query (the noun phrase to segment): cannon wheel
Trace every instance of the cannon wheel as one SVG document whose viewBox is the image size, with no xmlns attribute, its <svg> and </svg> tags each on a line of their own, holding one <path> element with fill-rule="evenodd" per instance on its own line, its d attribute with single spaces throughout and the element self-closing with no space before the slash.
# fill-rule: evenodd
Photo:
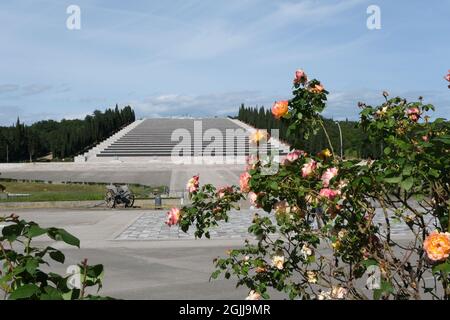
<svg viewBox="0 0 450 320">
<path fill-rule="evenodd" d="M 129 197 L 129 202 L 126 204 L 125 205 L 126 208 L 132 207 L 131 208 L 134 206 L 135 198 L 134 194 L 131 194 Z"/>
<path fill-rule="evenodd" d="M 115 208 L 116 204 L 115 199 L 115 195 L 112 191 L 108 191 L 106 194 L 105 198 L 106 206 L 110 208 Z"/>
</svg>

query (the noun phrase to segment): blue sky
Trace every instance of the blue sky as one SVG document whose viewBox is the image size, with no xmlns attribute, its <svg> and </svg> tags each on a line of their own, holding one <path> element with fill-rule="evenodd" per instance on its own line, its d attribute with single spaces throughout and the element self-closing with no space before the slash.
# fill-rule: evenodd
<svg viewBox="0 0 450 320">
<path fill-rule="evenodd" d="M 304 68 L 309 76 L 320 79 L 331 94 L 325 115 L 337 119 L 358 117 L 357 102 L 380 103 L 383 90 L 412 99 L 422 95 L 425 101 L 436 104 L 438 116 L 448 117 L 450 110 L 450 92 L 443 78 L 450 66 L 450 0 L 426 1 L 305 0 L 301 1 L 259 0 L 196 1 L 192 0 L 146 1 L 94 0 L 48 1 L 1 0 L 0 9 L 0 124 L 11 124 L 18 116 L 28 123 L 42 119 L 81 118 L 96 109 L 128 104 L 134 107 L 139 117 L 151 117 L 181 115 L 203 116 L 235 114 L 241 102 L 251 105 L 271 106 L 274 100 L 290 98 L 293 73 L 298 68 Z M 81 9 L 81 30 L 67 30 L 66 25 L 66 7 L 76 3 Z M 366 27 L 367 7 L 373 3 L 381 8 L 381 30 L 370 30 Z"/>
</svg>

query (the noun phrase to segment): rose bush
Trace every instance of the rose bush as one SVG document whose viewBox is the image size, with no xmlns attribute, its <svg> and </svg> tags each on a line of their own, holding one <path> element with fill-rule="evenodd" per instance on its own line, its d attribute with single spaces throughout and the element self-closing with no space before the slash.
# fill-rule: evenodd
<svg viewBox="0 0 450 320">
<path fill-rule="evenodd" d="M 334 156 L 333 145 L 316 155 L 307 154 L 294 145 L 290 154 L 282 160 L 278 172 L 272 175 L 262 174 L 262 170 L 274 160 L 251 157 L 246 171 L 240 177 L 240 187 L 228 187 L 220 198 L 214 186 L 206 185 L 193 192 L 192 204 L 181 209 L 179 225 L 185 231 L 195 224 L 197 237 L 209 236 L 209 228 L 216 226 L 219 220 L 228 220 L 227 211 L 238 207 L 238 201 L 247 197 L 254 206 L 263 209 L 268 215 L 255 214 L 249 233 L 255 237 L 254 241 L 246 240 L 243 247 L 229 251 L 227 256 L 213 260 L 217 269 L 211 276 L 216 279 L 222 272 L 226 278 L 235 277 L 238 284 L 249 288 L 249 299 L 269 298 L 270 288 L 284 293 L 291 299 L 439 299 L 450 299 L 449 277 L 450 269 L 449 255 L 450 205 L 450 124 L 442 118 L 431 121 L 427 113 L 434 110 L 432 105 L 424 104 L 421 97 L 416 103 L 397 97 L 389 99 L 389 93 L 383 92 L 385 100 L 378 108 L 361 103 L 360 125 L 371 141 L 383 146 L 383 156 L 374 160 L 351 159 L 345 160 Z M 273 115 L 289 124 L 289 132 L 300 131 L 305 139 L 325 129 L 320 113 L 324 110 L 328 93 L 317 79 L 309 80 L 304 71 L 298 70 L 294 77 L 293 98 L 281 104 L 277 102 L 272 109 Z M 407 239 L 393 238 L 393 225 L 402 226 L 410 231 Z M 366 278 L 378 270 L 379 281 L 373 286 L 365 285 Z"/>
<path fill-rule="evenodd" d="M 92 287 L 97 287 L 97 292 L 102 287 L 103 265 L 88 266 L 87 259 L 78 264 L 80 284 L 72 286 L 69 285 L 72 275 L 63 276 L 52 272 L 46 272 L 42 266 L 49 267 L 49 260 L 59 263 L 64 263 L 66 257 L 61 251 L 49 246 L 42 248 L 32 246 L 32 239 L 41 236 L 46 236 L 54 240 L 62 241 L 69 245 L 79 247 L 80 243 L 78 239 L 63 229 L 55 228 L 42 228 L 38 224 L 20 219 L 15 214 L 5 217 L 0 217 L 0 223 L 7 225 L 2 230 L 0 238 L 0 289 L 4 294 L 4 299 L 17 300 L 89 300 L 112 299 L 108 297 L 103 297 L 87 292 Z"/>
</svg>

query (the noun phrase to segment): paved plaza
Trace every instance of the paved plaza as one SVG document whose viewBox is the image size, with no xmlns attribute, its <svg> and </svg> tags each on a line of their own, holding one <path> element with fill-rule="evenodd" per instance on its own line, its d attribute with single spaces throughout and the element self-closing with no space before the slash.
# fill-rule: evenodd
<svg viewBox="0 0 450 320">
<path fill-rule="evenodd" d="M 166 212 L 150 212 L 144 213 L 122 232 L 115 240 L 172 240 L 195 239 L 194 233 L 196 228 L 192 228 L 185 234 L 179 227 L 175 226 L 170 227 L 165 225 L 166 217 Z M 210 231 L 211 238 L 216 239 L 249 239 L 253 237 L 248 232 L 248 227 L 251 225 L 254 214 L 257 213 L 261 216 L 268 216 L 263 210 L 242 210 L 240 211 L 231 211 L 229 222 L 220 221 L 218 226 Z M 391 225 L 391 232 L 394 237 L 406 237 L 409 233 L 408 227 L 403 223 L 397 223 L 393 222 Z M 384 217 L 379 210 L 374 221 L 379 225 L 385 227 Z M 275 222 L 274 216 L 270 215 L 272 222 Z"/>
<path fill-rule="evenodd" d="M 152 212 L 150 213 L 144 213 L 116 238 L 116 240 L 171 240 L 194 239 L 195 227 L 191 228 L 186 234 L 177 226 L 170 227 L 165 224 L 166 216 L 166 212 Z M 210 230 L 211 239 L 238 239 L 253 238 L 248 232 L 248 228 L 251 224 L 254 213 L 248 210 L 235 211 L 230 214 L 230 219 L 227 223 L 223 221 L 219 222 L 219 226 Z M 261 215 L 267 215 L 262 212 L 258 212 Z"/>
<path fill-rule="evenodd" d="M 248 293 L 246 287 L 235 288 L 236 281 L 221 279 L 210 281 L 210 275 L 214 270 L 213 259 L 219 256 L 224 257 L 229 249 L 242 247 L 245 238 L 253 239 L 246 231 L 256 210 L 231 211 L 229 223 L 222 223 L 211 232 L 212 239 L 194 239 L 192 231 L 185 234 L 175 226 L 170 228 L 164 224 L 167 215 L 164 211 L 132 210 L 107 210 L 99 209 L 81 210 L 40 209 L 14 211 L 22 218 L 38 222 L 45 227 L 54 226 L 64 228 L 82 240 L 80 249 L 42 237 L 37 239 L 35 245 L 42 246 L 50 246 L 61 249 L 67 256 L 64 265 L 53 263 L 51 269 L 64 274 L 69 265 L 78 263 L 86 257 L 90 264 L 103 264 L 105 268 L 104 287 L 100 293 L 118 298 L 130 299 L 244 299 Z M 394 235 L 397 239 L 408 241 L 408 233 L 396 224 L 392 226 Z M 273 299 L 282 297 L 277 293 L 273 293 Z M 1 211 L 0 215 L 10 214 L 10 211 Z M 381 215 L 376 220 L 382 223 Z"/>
</svg>

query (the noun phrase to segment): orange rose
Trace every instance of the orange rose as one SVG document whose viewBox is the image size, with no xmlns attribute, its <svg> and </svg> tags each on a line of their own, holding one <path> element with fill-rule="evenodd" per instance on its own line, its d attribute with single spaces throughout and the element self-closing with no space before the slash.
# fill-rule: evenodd
<svg viewBox="0 0 450 320">
<path fill-rule="evenodd" d="M 273 116 L 277 119 L 279 119 L 284 116 L 288 113 L 288 106 L 289 102 L 286 100 L 281 101 L 275 102 L 272 108 L 272 112 Z"/>
<path fill-rule="evenodd" d="M 450 233 L 446 232 L 445 233 L 441 233 L 435 230 L 426 238 L 423 245 L 429 259 L 433 261 L 440 261 L 444 260 L 448 258 L 450 254 Z"/>
<path fill-rule="evenodd" d="M 263 273 L 267 272 L 267 269 L 263 267 L 257 267 L 255 270 L 256 273 Z"/>
</svg>

